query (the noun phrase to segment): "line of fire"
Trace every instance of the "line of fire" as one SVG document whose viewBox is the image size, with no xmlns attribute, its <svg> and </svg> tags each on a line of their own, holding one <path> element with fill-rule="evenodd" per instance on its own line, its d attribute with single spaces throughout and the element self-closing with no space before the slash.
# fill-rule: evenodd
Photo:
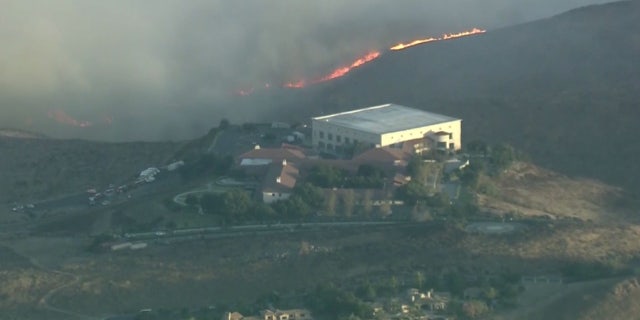
<svg viewBox="0 0 640 320">
<path fill-rule="evenodd" d="M 359 67 L 380 57 L 382 53 L 379 51 L 371 51 L 355 60 L 351 64 L 339 67 L 332 71 L 332 72 L 320 77 L 312 79 L 300 79 L 283 84 L 282 87 L 289 88 L 304 88 L 306 86 L 328 81 L 341 77 L 345 75 L 354 69 Z M 444 34 L 437 38 L 433 37 L 418 39 L 405 43 L 399 43 L 389 48 L 388 51 L 397 51 L 424 44 L 434 42 L 448 40 L 475 35 L 486 33 L 485 29 L 474 28 L 469 30 L 456 33 L 452 33 Z M 235 91 L 235 95 L 246 96 L 252 94 L 254 91 L 253 87 L 248 89 L 240 89 Z M 265 88 L 269 88 L 271 84 L 265 84 Z"/>
</svg>

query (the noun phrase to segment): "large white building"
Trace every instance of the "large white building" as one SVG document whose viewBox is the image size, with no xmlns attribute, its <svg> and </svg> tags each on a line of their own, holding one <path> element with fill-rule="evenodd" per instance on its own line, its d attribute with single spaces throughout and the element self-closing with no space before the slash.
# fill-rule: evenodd
<svg viewBox="0 0 640 320">
<path fill-rule="evenodd" d="M 425 149 L 434 148 L 441 150 L 459 150 L 461 146 L 461 119 L 424 111 L 395 104 L 386 104 L 375 106 L 312 118 L 312 145 L 319 150 L 331 152 L 340 152 L 349 145 L 360 144 L 370 147 L 400 146 L 405 142 L 411 141 L 422 145 Z"/>
</svg>

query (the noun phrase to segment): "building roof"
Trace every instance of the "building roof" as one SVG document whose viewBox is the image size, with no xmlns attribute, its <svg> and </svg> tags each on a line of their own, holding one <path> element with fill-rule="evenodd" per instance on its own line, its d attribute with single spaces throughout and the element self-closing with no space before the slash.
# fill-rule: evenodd
<svg viewBox="0 0 640 320">
<path fill-rule="evenodd" d="M 264 148 L 254 149 L 247 152 L 239 156 L 240 161 L 245 163 L 245 165 L 257 165 L 255 164 L 248 164 L 253 161 L 244 161 L 247 159 L 251 159 L 258 160 L 256 162 L 265 162 L 262 164 L 268 164 L 272 162 L 280 162 L 285 159 L 291 161 L 295 161 L 295 159 L 301 159 L 305 158 L 305 153 L 298 149 L 285 147 L 281 148 Z M 270 162 L 265 160 L 272 160 Z"/>
<path fill-rule="evenodd" d="M 460 119 L 394 104 L 385 104 L 381 105 L 359 109 L 323 116 L 312 118 L 317 121 L 324 121 L 336 125 L 365 132 L 380 134 L 400 131 L 458 120 Z"/>
<path fill-rule="evenodd" d="M 299 170 L 295 166 L 290 163 L 282 164 L 284 163 L 274 163 L 269 168 L 265 176 L 263 184 L 262 192 L 290 193 L 295 186 L 299 174 Z"/>
</svg>

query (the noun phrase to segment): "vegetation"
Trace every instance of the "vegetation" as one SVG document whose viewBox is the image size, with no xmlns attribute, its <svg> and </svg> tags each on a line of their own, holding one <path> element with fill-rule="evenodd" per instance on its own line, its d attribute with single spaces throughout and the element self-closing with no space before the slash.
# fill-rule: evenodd
<svg viewBox="0 0 640 320">
<path fill-rule="evenodd" d="M 386 177 L 385 173 L 377 167 L 368 164 L 364 164 L 359 166 L 357 171 L 353 176 L 346 171 L 329 165 L 319 165 L 312 168 L 309 173 L 308 181 L 316 186 L 324 188 L 353 188 L 357 189 L 364 188 L 382 188 L 384 185 Z"/>
<path fill-rule="evenodd" d="M 370 317 L 373 313 L 373 309 L 352 293 L 341 289 L 332 284 L 321 284 L 316 287 L 314 292 L 307 296 L 306 303 L 312 312 L 317 315 L 334 319 L 345 319 L 351 316 L 366 319 Z"/>
</svg>

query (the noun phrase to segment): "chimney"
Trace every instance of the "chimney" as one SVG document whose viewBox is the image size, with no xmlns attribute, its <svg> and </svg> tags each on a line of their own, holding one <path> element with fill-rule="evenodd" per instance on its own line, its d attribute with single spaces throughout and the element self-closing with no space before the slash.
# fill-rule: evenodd
<svg viewBox="0 0 640 320">
<path fill-rule="evenodd" d="M 278 183 L 281 183 L 281 178 L 279 175 L 276 179 L 277 184 Z"/>
<path fill-rule="evenodd" d="M 255 150 L 259 150 L 260 149 L 260 145 L 258 144 L 257 143 L 254 147 Z"/>
<path fill-rule="evenodd" d="M 282 165 L 283 167 L 287 165 L 287 160 L 285 159 L 282 160 Z"/>
</svg>

